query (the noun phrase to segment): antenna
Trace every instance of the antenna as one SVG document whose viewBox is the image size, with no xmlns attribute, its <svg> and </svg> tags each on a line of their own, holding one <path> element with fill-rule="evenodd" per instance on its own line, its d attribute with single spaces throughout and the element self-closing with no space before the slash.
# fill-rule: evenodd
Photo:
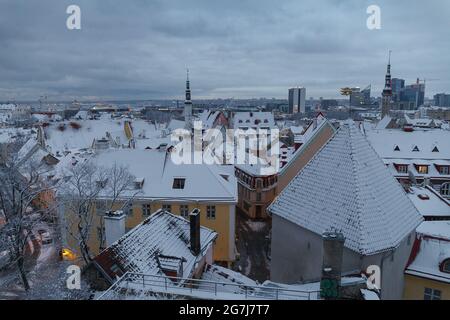
<svg viewBox="0 0 450 320">
<path fill-rule="evenodd" d="M 392 50 L 389 50 L 389 55 L 388 64 L 390 64 L 391 56 Z"/>
</svg>

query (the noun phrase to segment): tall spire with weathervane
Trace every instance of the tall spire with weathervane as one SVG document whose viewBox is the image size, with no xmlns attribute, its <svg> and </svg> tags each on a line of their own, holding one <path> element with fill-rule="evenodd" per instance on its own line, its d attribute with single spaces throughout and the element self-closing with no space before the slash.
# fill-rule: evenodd
<svg viewBox="0 0 450 320">
<path fill-rule="evenodd" d="M 186 87 L 185 94 L 184 113 L 185 125 L 185 129 L 191 130 L 192 128 L 192 107 L 191 94 L 189 76 L 189 69 L 187 69 L 187 74 Z"/>
<path fill-rule="evenodd" d="M 382 93 L 382 103 L 381 114 L 381 118 L 383 118 L 387 115 L 389 115 L 392 93 L 392 89 L 391 68 L 390 60 L 391 56 L 391 49 L 389 52 L 389 58 L 387 68 L 387 72 L 385 78 L 385 86 Z"/>
</svg>

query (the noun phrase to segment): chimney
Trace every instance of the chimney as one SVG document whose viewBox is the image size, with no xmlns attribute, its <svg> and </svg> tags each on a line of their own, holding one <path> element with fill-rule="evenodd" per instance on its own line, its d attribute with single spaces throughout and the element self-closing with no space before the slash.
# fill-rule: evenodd
<svg viewBox="0 0 450 320">
<path fill-rule="evenodd" d="M 104 217 L 105 233 L 105 240 L 106 248 L 110 246 L 125 234 L 125 218 L 126 216 L 122 210 L 116 211 L 107 211 Z"/>
<path fill-rule="evenodd" d="M 341 233 L 333 231 L 323 233 L 323 256 L 322 275 L 320 285 L 321 293 L 321 297 L 328 300 L 338 299 L 340 294 L 341 275 L 342 265 L 343 251 L 345 239 Z"/>
<path fill-rule="evenodd" d="M 200 245 L 200 210 L 196 208 L 189 214 L 190 224 L 190 248 L 193 255 L 196 256 L 200 253 L 201 246 Z"/>
</svg>

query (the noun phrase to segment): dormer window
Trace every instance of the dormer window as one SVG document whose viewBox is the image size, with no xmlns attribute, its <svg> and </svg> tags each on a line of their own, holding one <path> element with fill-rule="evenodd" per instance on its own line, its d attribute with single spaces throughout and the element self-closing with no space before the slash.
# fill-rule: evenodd
<svg viewBox="0 0 450 320">
<path fill-rule="evenodd" d="M 439 152 L 439 148 L 438 150 L 437 146 L 434 146 L 433 150 L 431 151 L 434 152 Z"/>
<path fill-rule="evenodd" d="M 408 173 L 408 165 L 406 164 L 395 164 L 396 169 L 398 173 Z"/>
<path fill-rule="evenodd" d="M 400 149 L 398 145 L 397 144 L 394 148 L 394 151 L 400 151 Z"/>
<path fill-rule="evenodd" d="M 161 271 L 170 279 L 174 282 L 178 282 L 179 278 L 183 278 L 183 263 L 187 261 L 183 258 L 176 257 L 172 256 L 168 256 L 162 255 L 161 254 L 157 256 L 157 262 Z"/>
<path fill-rule="evenodd" d="M 439 173 L 443 175 L 449 175 L 450 171 L 450 166 L 437 166 Z"/>
<path fill-rule="evenodd" d="M 173 189 L 184 189 L 185 183 L 185 178 L 175 178 L 173 181 Z"/>
<path fill-rule="evenodd" d="M 416 169 L 419 174 L 428 174 L 428 165 L 416 165 Z"/>
<path fill-rule="evenodd" d="M 413 146 L 415 147 L 411 150 L 414 152 L 419 152 L 420 151 L 418 147 L 419 146 Z"/>
<path fill-rule="evenodd" d="M 134 185 L 135 189 L 142 189 L 143 187 L 144 182 L 144 178 L 136 178 L 134 181 Z"/>
<path fill-rule="evenodd" d="M 450 273 L 450 258 L 448 258 L 444 260 L 441 264 L 441 268 L 440 268 L 442 272 L 449 273 Z"/>
<path fill-rule="evenodd" d="M 108 179 L 104 179 L 102 180 L 98 180 L 96 181 L 97 187 L 101 188 L 102 189 L 106 187 Z"/>
</svg>

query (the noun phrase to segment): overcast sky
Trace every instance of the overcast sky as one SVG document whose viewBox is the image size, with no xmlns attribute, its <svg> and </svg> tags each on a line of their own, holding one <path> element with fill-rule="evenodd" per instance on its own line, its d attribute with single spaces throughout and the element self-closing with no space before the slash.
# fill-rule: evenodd
<svg viewBox="0 0 450 320">
<path fill-rule="evenodd" d="M 186 67 L 190 69 L 194 98 L 234 98 L 269 97 L 286 98 L 288 86 L 306 86 L 308 97 L 337 97 L 341 86 L 365 86 L 372 83 L 373 95 L 378 95 L 383 85 L 388 49 L 392 50 L 392 72 L 394 77 L 401 77 L 412 83 L 417 77 L 432 79 L 427 82 L 427 97 L 437 92 L 450 92 L 450 0 L 398 0 L 394 1 L 336 0 L 291 1 L 277 0 L 179 0 L 96 0 L 0 0 L 0 100 L 36 100 L 42 95 L 47 95 L 49 100 L 94 99 L 142 99 L 179 98 L 183 96 Z M 67 30 L 66 25 L 66 7 L 75 3 L 81 7 L 81 30 Z M 375 3 L 381 7 L 381 30 L 367 30 L 367 6 Z"/>
</svg>

